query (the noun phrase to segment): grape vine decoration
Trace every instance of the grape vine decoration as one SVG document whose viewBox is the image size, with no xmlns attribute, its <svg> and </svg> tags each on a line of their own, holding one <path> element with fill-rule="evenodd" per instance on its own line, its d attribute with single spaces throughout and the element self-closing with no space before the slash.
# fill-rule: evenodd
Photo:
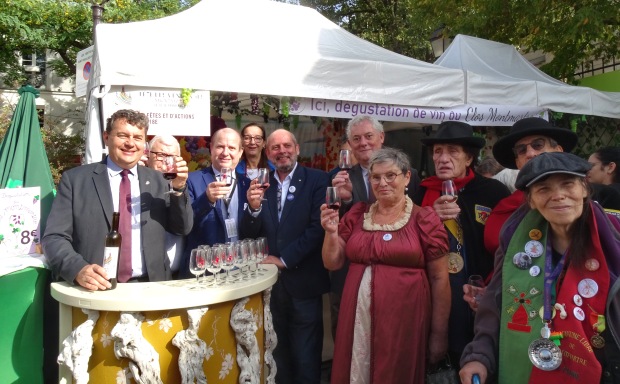
<svg viewBox="0 0 620 384">
<path fill-rule="evenodd" d="M 194 89 L 186 88 L 182 88 L 181 91 L 181 97 L 184 108 L 185 107 L 189 104 L 192 95 L 195 91 Z"/>
</svg>

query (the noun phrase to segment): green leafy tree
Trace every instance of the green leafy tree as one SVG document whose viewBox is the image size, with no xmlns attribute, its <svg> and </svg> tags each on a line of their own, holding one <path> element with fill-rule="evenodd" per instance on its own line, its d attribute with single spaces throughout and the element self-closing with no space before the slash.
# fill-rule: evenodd
<svg viewBox="0 0 620 384">
<path fill-rule="evenodd" d="M 450 36 L 460 33 L 479 37 L 513 45 L 520 48 L 525 52 L 541 50 L 554 56 L 553 60 L 540 68 L 553 77 L 573 82 L 575 69 L 583 62 L 595 58 L 607 61 L 619 55 L 620 17 L 617 0 L 599 0 L 577 1 L 565 0 L 537 1 L 471 0 L 418 0 L 419 11 L 431 15 L 439 15 L 441 24 L 446 26 L 444 33 Z"/>
<path fill-rule="evenodd" d="M 3 42 L 0 46 L 0 73 L 4 74 L 3 82 L 16 87 L 26 81 L 25 76 L 19 62 L 19 53 L 45 52 L 49 50 L 58 54 L 59 59 L 48 62 L 48 68 L 53 69 L 60 77 L 74 77 L 76 56 L 79 51 L 92 45 L 92 35 L 93 21 L 91 5 L 104 3 L 105 9 L 101 22 L 110 23 L 119 23 L 154 19 L 177 13 L 195 4 L 200 0 L 114 0 L 108 1 L 102 0 L 0 0 L 0 37 Z"/>
<path fill-rule="evenodd" d="M 325 0 L 301 0 L 300 4 L 314 8 L 326 17 L 348 31 L 355 35 L 394 52 L 425 61 L 433 61 L 429 40 L 431 33 L 439 24 L 438 18 L 421 13 L 417 5 L 418 0 L 351 0 L 347 1 Z"/>
<path fill-rule="evenodd" d="M 562 0 L 544 1 L 464 0 L 300 0 L 301 4 L 313 7 L 328 18 L 354 34 L 390 50 L 422 60 L 431 61 L 429 38 L 434 29 L 445 25 L 443 33 L 447 36 L 464 34 L 510 44 L 525 52 L 541 50 L 552 55 L 554 59 L 540 68 L 553 77 L 573 82 L 575 69 L 581 64 L 593 58 L 607 61 L 619 55 L 620 17 L 617 0 L 599 0 L 577 1 Z"/>
</svg>

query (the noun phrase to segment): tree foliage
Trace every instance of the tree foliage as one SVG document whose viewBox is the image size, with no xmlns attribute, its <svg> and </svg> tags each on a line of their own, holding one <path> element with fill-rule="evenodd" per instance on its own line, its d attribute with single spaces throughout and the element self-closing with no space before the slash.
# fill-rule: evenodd
<svg viewBox="0 0 620 384">
<path fill-rule="evenodd" d="M 119 23 L 154 19 L 177 13 L 197 3 L 200 0 L 114 0 L 108 1 L 102 0 L 0 0 L 0 34 L 3 42 L 0 46 L 0 73 L 4 74 L 3 82 L 17 86 L 25 81 L 25 76 L 19 62 L 19 53 L 45 52 L 47 50 L 57 53 L 60 59 L 50 61 L 47 65 L 62 77 L 74 77 L 76 56 L 79 51 L 93 44 L 92 38 L 93 19 L 91 5 L 104 3 L 105 10 L 101 22 L 110 23 Z"/>
<path fill-rule="evenodd" d="M 425 61 L 433 60 L 429 39 L 431 33 L 438 25 L 437 17 L 429 17 L 421 12 L 417 5 L 418 0 L 347 0 L 343 1 L 331 0 L 300 0 L 301 4 L 314 8 L 329 19 L 355 35 L 395 52 Z"/>
<path fill-rule="evenodd" d="M 593 58 L 607 60 L 619 56 L 620 18 L 617 0 L 586 0 L 582 1 L 564 0 L 534 1 L 512 0 L 301 0 L 302 4 L 313 7 L 327 17 L 352 33 L 386 48 L 422 60 L 431 61 L 429 39 L 433 29 L 443 26 L 445 36 L 464 34 L 514 45 L 524 52 L 540 50 L 553 55 L 553 60 L 540 68 L 555 78 L 571 81 L 576 68 L 583 62 Z"/>
</svg>

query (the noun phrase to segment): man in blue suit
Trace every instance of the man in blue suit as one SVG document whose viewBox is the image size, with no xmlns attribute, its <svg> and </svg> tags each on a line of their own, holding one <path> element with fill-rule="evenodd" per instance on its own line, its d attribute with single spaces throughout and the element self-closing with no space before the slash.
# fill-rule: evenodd
<svg viewBox="0 0 620 384">
<path fill-rule="evenodd" d="M 270 184 L 265 193 L 266 201 L 262 201 L 263 192 L 255 179 L 252 183 L 248 195 L 248 207 L 241 222 L 240 231 L 242 236 L 252 238 L 264 236 L 268 239 L 269 256 L 262 262 L 276 265 L 280 271 L 279 278 L 272 290 L 271 307 L 274 326 L 278 339 L 274 354 L 277 366 L 276 382 L 284 384 L 295 383 L 306 383 L 315 384 L 320 382 L 323 332 L 322 309 L 322 294 L 329 292 L 329 279 L 327 271 L 323 266 L 321 252 L 324 233 L 320 223 L 320 206 L 325 200 L 325 192 L 329 181 L 327 173 L 298 165 L 299 146 L 293 134 L 283 129 L 275 130 L 268 138 L 266 152 L 269 159 L 277 168 L 270 177 Z"/>
<path fill-rule="evenodd" d="M 249 180 L 235 173 L 234 170 L 238 163 L 242 153 L 241 138 L 238 132 L 230 128 L 224 128 L 217 131 L 212 137 L 210 148 L 212 165 L 202 170 L 190 172 L 187 182 L 188 190 L 194 214 L 194 225 L 191 232 L 188 236 L 179 271 L 179 277 L 190 277 L 189 268 L 189 256 L 192 249 L 205 244 L 210 245 L 238 240 L 239 222 L 246 204 L 246 195 L 249 185 Z M 222 168 L 229 168 L 233 170 L 233 182 L 228 187 L 225 181 L 221 181 L 221 172 Z"/>
</svg>

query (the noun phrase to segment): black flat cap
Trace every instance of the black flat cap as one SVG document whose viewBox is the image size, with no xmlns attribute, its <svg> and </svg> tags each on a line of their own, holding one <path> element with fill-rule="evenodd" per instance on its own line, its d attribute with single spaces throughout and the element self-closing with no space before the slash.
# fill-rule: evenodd
<svg viewBox="0 0 620 384">
<path fill-rule="evenodd" d="M 504 167 L 512 169 L 517 169 L 513 149 L 517 141 L 525 137 L 533 135 L 540 135 L 554 139 L 562 148 L 564 152 L 570 152 L 575 147 L 578 138 L 576 134 L 568 129 L 554 126 L 544 119 L 536 117 L 529 117 L 517 121 L 510 129 L 509 133 L 498 140 L 494 145 L 492 149 L 494 158 Z"/>
<path fill-rule="evenodd" d="M 474 136 L 472 127 L 468 124 L 462 122 L 452 121 L 447 121 L 441 123 L 435 136 L 421 139 L 422 143 L 427 146 L 431 146 L 438 143 L 452 143 L 480 149 L 484 146 L 486 142 L 483 138 Z"/>
<path fill-rule="evenodd" d="M 575 155 L 565 152 L 550 152 L 543 153 L 535 157 L 526 163 L 519 172 L 515 183 L 515 187 L 520 190 L 524 190 L 537 181 L 552 174 L 568 174 L 581 177 L 585 177 L 591 166 L 587 161 Z"/>
</svg>

